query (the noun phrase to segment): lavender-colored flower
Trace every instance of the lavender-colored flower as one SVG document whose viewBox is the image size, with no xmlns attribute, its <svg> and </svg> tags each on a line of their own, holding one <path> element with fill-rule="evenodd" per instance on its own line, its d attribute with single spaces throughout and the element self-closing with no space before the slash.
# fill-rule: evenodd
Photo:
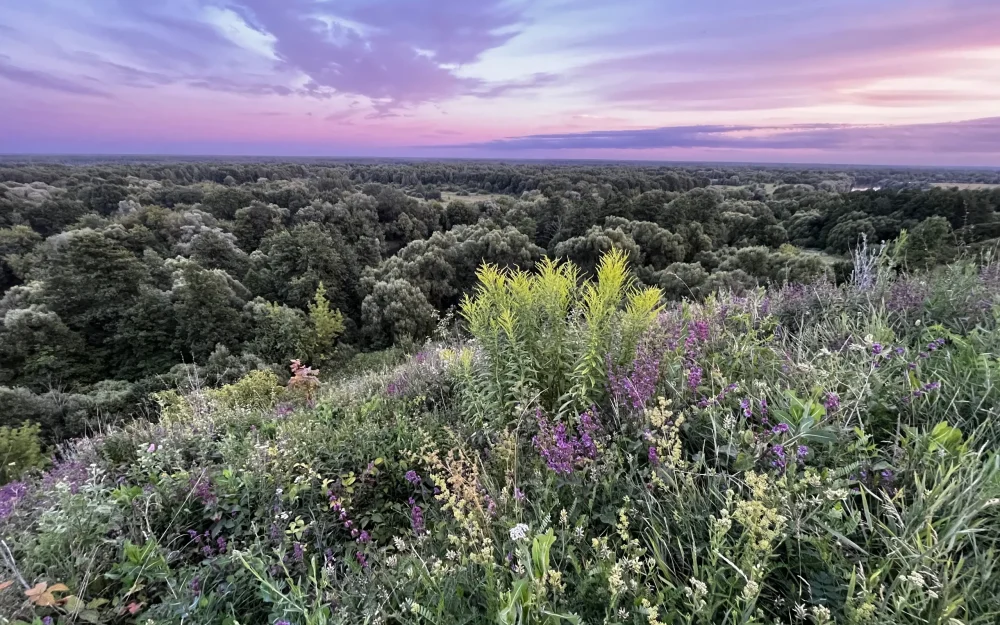
<svg viewBox="0 0 1000 625">
<path fill-rule="evenodd" d="M 874 343 L 872 346 L 872 351 L 873 355 L 877 355 L 876 356 L 881 354 L 883 350 L 883 346 L 879 343 Z"/>
<path fill-rule="evenodd" d="M 761 415 L 763 416 L 768 414 L 768 404 L 766 398 L 759 399 L 759 407 Z"/>
<path fill-rule="evenodd" d="M 293 545 L 293 556 L 294 560 L 298 562 L 302 562 L 304 557 L 304 546 L 299 542 L 295 542 Z"/>
<path fill-rule="evenodd" d="M 222 554 L 226 553 L 227 547 L 227 541 L 225 537 L 220 535 L 217 539 L 216 543 L 219 553 Z"/>
<path fill-rule="evenodd" d="M 53 617 L 47 616 L 42 619 L 42 624 L 45 625 L 52 625 L 55 623 L 54 622 L 52 618 Z"/>
<path fill-rule="evenodd" d="M 524 501 L 525 495 L 521 489 L 515 486 L 514 491 L 514 497 L 515 501 L 520 502 Z"/>
<path fill-rule="evenodd" d="M 660 361 L 650 349 L 639 348 L 630 368 L 618 368 L 611 361 L 610 354 L 607 358 L 608 384 L 612 395 L 622 401 L 627 401 L 635 410 L 641 410 L 655 394 L 659 375 L 659 369 Z"/>
<path fill-rule="evenodd" d="M 28 493 L 28 485 L 22 482 L 10 482 L 0 488 L 0 521 L 8 518 L 13 512 L 16 506 Z"/>
<path fill-rule="evenodd" d="M 552 424 L 539 409 L 536 413 L 539 432 L 532 440 L 535 447 L 545 462 L 548 468 L 558 474 L 567 475 L 586 460 L 596 458 L 597 450 L 594 438 L 599 428 L 595 412 L 592 407 L 580 416 L 576 435 L 570 434 L 566 425 L 562 423 Z"/>
<path fill-rule="evenodd" d="M 289 621 L 287 620 L 282 619 L 275 622 L 274 625 L 291 625 Z"/>
<path fill-rule="evenodd" d="M 406 481 L 414 485 L 418 485 L 421 481 L 421 477 L 413 470 L 406 471 L 405 477 Z"/>
<path fill-rule="evenodd" d="M 779 423 L 770 430 L 773 435 L 777 435 L 787 433 L 789 430 L 789 426 L 785 423 Z"/>
<path fill-rule="evenodd" d="M 358 563 L 363 568 L 367 568 L 368 564 L 366 555 L 363 552 L 359 551 L 355 553 L 355 557 Z"/>
<path fill-rule="evenodd" d="M 772 466 L 780 470 L 784 470 L 786 466 L 786 453 L 783 445 L 773 445 L 771 448 L 771 452 L 774 457 L 771 463 Z"/>
<path fill-rule="evenodd" d="M 157 445 L 154 443 L 150 443 L 146 451 L 151 454 L 155 452 L 157 449 Z"/>
<path fill-rule="evenodd" d="M 796 450 L 796 455 L 799 459 L 803 459 L 807 456 L 809 452 L 809 448 L 804 445 L 799 445 Z"/>
<path fill-rule="evenodd" d="M 750 406 L 750 400 L 747 398 L 743 398 L 740 402 L 740 408 L 744 416 L 748 418 L 752 416 L 752 409 Z"/>
<path fill-rule="evenodd" d="M 195 593 L 200 593 L 201 589 L 201 582 L 200 578 L 196 576 L 191 581 L 189 585 L 190 589 Z"/>
<path fill-rule="evenodd" d="M 837 393 L 831 392 L 827 392 L 824 401 L 824 406 L 828 414 L 829 413 L 834 413 L 839 409 L 840 405 L 840 399 Z"/>
<path fill-rule="evenodd" d="M 657 466 L 659 463 L 659 459 L 657 450 L 655 446 L 650 446 L 648 450 L 648 460 L 653 466 Z"/>
<path fill-rule="evenodd" d="M 420 536 L 425 532 L 425 524 L 422 509 L 416 504 L 414 499 L 410 497 L 409 502 L 411 509 L 411 527 L 415 535 Z"/>
<path fill-rule="evenodd" d="M 925 284 L 912 280 L 898 280 L 890 288 L 886 302 L 886 308 L 890 311 L 898 313 L 914 312 L 922 309 L 929 294 L 929 289 Z"/>
<path fill-rule="evenodd" d="M 688 386 L 691 390 L 696 390 L 701 383 L 703 374 L 702 368 L 698 366 L 693 366 L 689 371 L 687 380 Z"/>
<path fill-rule="evenodd" d="M 367 531 L 361 531 L 357 539 L 357 542 L 363 544 L 370 542 L 371 538 Z"/>
<path fill-rule="evenodd" d="M 276 406 L 275 411 L 276 416 L 280 418 L 284 418 L 291 414 L 294 410 L 294 407 L 290 404 L 285 403 L 281 403 Z"/>
</svg>

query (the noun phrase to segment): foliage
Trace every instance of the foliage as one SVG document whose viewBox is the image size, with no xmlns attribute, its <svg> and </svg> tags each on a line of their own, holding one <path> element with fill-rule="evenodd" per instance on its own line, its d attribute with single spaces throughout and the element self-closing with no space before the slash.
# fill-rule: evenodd
<svg viewBox="0 0 1000 625">
<path fill-rule="evenodd" d="M 595 281 L 578 284 L 579 269 L 572 261 L 559 264 L 547 258 L 540 262 L 535 275 L 486 265 L 478 271 L 479 283 L 474 297 L 465 297 L 461 312 L 486 361 L 485 376 L 470 376 L 468 393 L 480 397 L 481 406 L 473 418 L 481 420 L 507 414 L 520 402 L 536 402 L 547 412 L 561 415 L 567 410 L 580 410 L 602 398 L 607 358 L 616 363 L 631 360 L 639 337 L 657 314 L 661 294 L 657 288 L 638 288 L 628 272 L 626 253 L 614 248 L 601 258 L 595 272 Z"/>
<path fill-rule="evenodd" d="M 922 273 L 903 273 L 905 242 L 858 251 L 852 281 L 714 291 L 700 301 L 666 302 L 630 274 L 626 252 L 614 249 L 599 259 L 589 280 L 574 263 L 543 259 L 532 272 L 484 264 L 461 312 L 472 338 L 447 332 L 406 359 L 396 350 L 381 357 L 361 356 L 354 373 L 320 382 L 318 372 L 296 360 L 287 386 L 271 370 L 256 370 L 215 390 L 194 386 L 160 393 L 161 418 L 123 423 L 60 447 L 53 464 L 0 488 L 1 581 L 0 614 L 22 622 L 317 624 L 322 623 L 569 623 L 733 625 L 793 623 L 992 625 L 1000 613 L 995 551 L 1000 545 L 1000 414 L 995 353 L 1000 349 L 1000 267 L 961 262 Z"/>
<path fill-rule="evenodd" d="M 40 425 L 36 423 L 25 423 L 19 427 L 13 428 L 5 426 L 0 426 L 0 486 L 20 478 L 27 470 L 42 468 L 47 464 L 48 459 L 42 451 L 39 435 L 40 431 Z"/>
</svg>

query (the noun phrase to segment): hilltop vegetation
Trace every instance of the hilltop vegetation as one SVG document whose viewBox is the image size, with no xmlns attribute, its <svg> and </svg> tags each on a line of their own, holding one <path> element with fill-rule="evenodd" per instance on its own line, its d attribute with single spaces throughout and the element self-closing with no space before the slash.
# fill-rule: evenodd
<svg viewBox="0 0 1000 625">
<path fill-rule="evenodd" d="M 365 360 L 356 354 L 395 347 L 411 351 L 452 315 L 482 262 L 529 268 L 544 255 L 574 261 L 583 276 L 591 275 L 601 254 L 614 247 L 626 251 L 637 280 L 671 300 L 701 300 L 718 288 L 747 289 L 763 284 L 806 283 L 821 279 L 843 282 L 852 270 L 845 253 L 863 237 L 874 243 L 910 231 L 903 262 L 913 270 L 952 260 L 959 245 L 985 243 L 996 237 L 1000 190 L 929 189 L 930 183 L 996 184 L 996 172 L 984 171 L 684 166 L 680 167 L 563 164 L 270 162 L 248 159 L 230 163 L 133 161 L 63 164 L 44 159 L 40 163 L 0 164 L 0 427 L 36 422 L 47 445 L 140 415 L 154 416 L 159 408 L 149 395 L 169 388 L 224 385 L 256 370 L 271 370 L 283 380 L 294 357 L 329 374 Z M 858 185 L 882 187 L 879 191 L 849 192 Z"/>
<path fill-rule="evenodd" d="M 0 591 L 0 612 L 18 623 L 90 623 L 318 625 L 327 623 L 713 625 L 770 624 L 988 625 L 1000 619 L 1000 584 L 995 555 L 1000 542 L 1000 457 L 997 453 L 1000 264 L 962 261 L 917 274 L 904 271 L 906 241 L 856 253 L 848 280 L 717 292 L 700 301 L 666 302 L 659 288 L 639 283 L 622 248 L 599 257 L 588 280 L 585 268 L 546 260 L 524 273 L 483 265 L 458 311 L 468 335 L 445 327 L 406 362 L 321 384 L 315 371 L 296 361 L 287 384 L 266 369 L 219 388 L 162 392 L 159 421 L 140 419 L 64 445 L 54 463 L 0 489 L 5 589 Z"/>
</svg>

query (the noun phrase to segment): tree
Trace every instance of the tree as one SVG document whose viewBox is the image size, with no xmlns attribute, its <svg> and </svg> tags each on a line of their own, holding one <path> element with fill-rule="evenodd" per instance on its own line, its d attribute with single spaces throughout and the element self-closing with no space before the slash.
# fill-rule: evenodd
<svg viewBox="0 0 1000 625">
<path fill-rule="evenodd" d="M 30 275 L 42 281 L 40 300 L 64 322 L 67 327 L 85 340 L 96 363 L 104 363 L 112 345 L 115 331 L 121 319 L 134 303 L 142 287 L 148 280 L 148 273 L 145 266 L 125 248 L 102 233 L 88 228 L 66 232 L 49 238 L 43 246 L 42 258 Z M 103 371 L 94 371 L 99 377 Z"/>
<path fill-rule="evenodd" d="M 308 306 L 310 326 L 310 332 L 307 339 L 306 350 L 312 362 L 322 362 L 328 358 L 337 339 L 345 331 L 344 316 L 339 310 L 331 309 L 329 300 L 327 299 L 325 286 L 321 280 L 316 290 L 313 302 Z"/>
<path fill-rule="evenodd" d="M 220 270 L 207 270 L 193 261 L 181 259 L 172 261 L 173 269 L 173 285 L 171 296 L 177 325 L 176 340 L 186 359 L 201 360 L 207 358 L 218 344 L 234 349 L 245 340 L 247 327 L 242 313 L 248 293 L 244 286 Z"/>
<path fill-rule="evenodd" d="M 399 279 L 375 282 L 362 305 L 362 323 L 366 334 L 371 344 L 376 347 L 386 347 L 390 345 L 422 338 L 430 335 L 435 326 L 437 318 L 435 311 L 420 290 L 405 280 Z"/>
</svg>

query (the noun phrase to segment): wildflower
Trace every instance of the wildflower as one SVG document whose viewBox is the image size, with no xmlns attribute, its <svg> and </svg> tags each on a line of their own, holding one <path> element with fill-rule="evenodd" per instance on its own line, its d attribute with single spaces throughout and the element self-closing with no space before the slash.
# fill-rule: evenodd
<svg viewBox="0 0 1000 625">
<path fill-rule="evenodd" d="M 883 350 L 883 346 L 879 343 L 874 343 L 872 346 L 872 351 L 873 355 L 878 355 L 882 354 Z"/>
<path fill-rule="evenodd" d="M 809 448 L 804 445 L 799 445 L 796 450 L 796 455 L 799 460 L 803 459 L 807 456 L 809 452 Z"/>
<path fill-rule="evenodd" d="M 650 463 L 654 466 L 659 465 L 659 459 L 657 450 L 655 446 L 650 446 L 648 450 L 648 459 Z"/>
<path fill-rule="evenodd" d="M 772 428 L 771 433 L 775 435 L 786 433 L 789 431 L 789 426 L 785 423 L 780 423 Z"/>
<path fill-rule="evenodd" d="M 274 625 L 290 625 L 290 622 L 287 620 L 281 619 L 283 620 L 276 621 Z"/>
<path fill-rule="evenodd" d="M 52 618 L 53 617 L 47 616 L 42 619 L 42 624 L 45 625 L 52 625 L 55 623 L 54 622 Z"/>
<path fill-rule="evenodd" d="M 703 374 L 702 367 L 694 366 L 689 370 L 688 377 L 688 387 L 692 390 L 696 390 L 701 383 Z"/>
<path fill-rule="evenodd" d="M 420 506 L 416 505 L 414 499 L 410 498 L 409 502 L 411 506 L 411 527 L 415 535 L 419 536 L 423 534 L 425 530 L 425 525 L 422 510 Z"/>
<path fill-rule="evenodd" d="M 629 618 L 629 613 L 627 609 L 621 606 L 618 611 L 618 619 L 621 621 L 625 621 Z"/>
<path fill-rule="evenodd" d="M 157 445 L 154 443 L 150 443 L 146 451 L 151 454 L 155 452 L 157 449 Z"/>
<path fill-rule="evenodd" d="M 359 551 L 355 553 L 355 557 L 358 563 L 363 568 L 367 568 L 368 564 L 366 555 L 363 552 Z"/>
<path fill-rule="evenodd" d="M 514 495 L 515 501 L 520 502 L 524 501 L 525 497 L 524 493 L 518 487 L 514 487 Z"/>
<path fill-rule="evenodd" d="M 593 407 L 580 415 L 576 436 L 569 434 L 565 424 L 561 423 L 554 425 L 544 416 L 539 408 L 535 413 L 540 432 L 531 440 L 549 469 L 558 474 L 567 475 L 584 462 L 597 457 L 597 448 L 594 439 L 599 427 Z"/>
<path fill-rule="evenodd" d="M 583 538 L 584 536 L 584 528 L 581 526 L 577 526 L 574 530 L 574 534 L 575 538 L 579 540 Z"/>
<path fill-rule="evenodd" d="M 293 546 L 293 556 L 296 562 L 302 562 L 304 555 L 304 547 L 300 542 L 295 542 Z"/>
<path fill-rule="evenodd" d="M 366 531 L 361 531 L 357 539 L 357 542 L 363 544 L 370 542 L 370 534 Z"/>
<path fill-rule="evenodd" d="M 406 471 L 405 477 L 406 481 L 414 485 L 418 485 L 421 481 L 421 477 L 413 470 Z"/>
<path fill-rule="evenodd" d="M 560 524 L 564 527 L 568 526 L 569 521 L 567 509 L 563 508 L 560 512 Z"/>
<path fill-rule="evenodd" d="M 395 547 L 398 551 L 402 551 L 406 549 L 406 544 L 404 540 L 398 536 L 394 536 L 392 539 Z"/>
<path fill-rule="evenodd" d="M 828 414 L 835 412 L 839 409 L 840 405 L 840 400 L 839 396 L 835 393 L 831 392 L 827 392 L 824 401 L 824 406 Z"/>
<path fill-rule="evenodd" d="M 511 540 L 518 541 L 526 539 L 529 531 L 529 526 L 523 523 L 519 523 L 510 529 L 509 533 Z"/>
<path fill-rule="evenodd" d="M 746 584 L 743 590 L 742 595 L 747 601 L 751 601 L 756 598 L 760 591 L 760 587 L 758 583 L 750 579 Z"/>
<path fill-rule="evenodd" d="M 28 489 L 27 483 L 19 482 L 12 482 L 0 487 L 0 520 L 4 520 L 12 514 L 17 504 L 27 495 Z"/>
<path fill-rule="evenodd" d="M 812 611 L 812 615 L 815 625 L 821 625 L 830 622 L 831 616 L 830 610 L 824 606 L 813 606 Z"/>
<path fill-rule="evenodd" d="M 786 453 L 783 445 L 772 445 L 771 451 L 774 456 L 774 460 L 772 460 L 772 466 L 780 470 L 784 470 L 786 466 Z"/>
</svg>

